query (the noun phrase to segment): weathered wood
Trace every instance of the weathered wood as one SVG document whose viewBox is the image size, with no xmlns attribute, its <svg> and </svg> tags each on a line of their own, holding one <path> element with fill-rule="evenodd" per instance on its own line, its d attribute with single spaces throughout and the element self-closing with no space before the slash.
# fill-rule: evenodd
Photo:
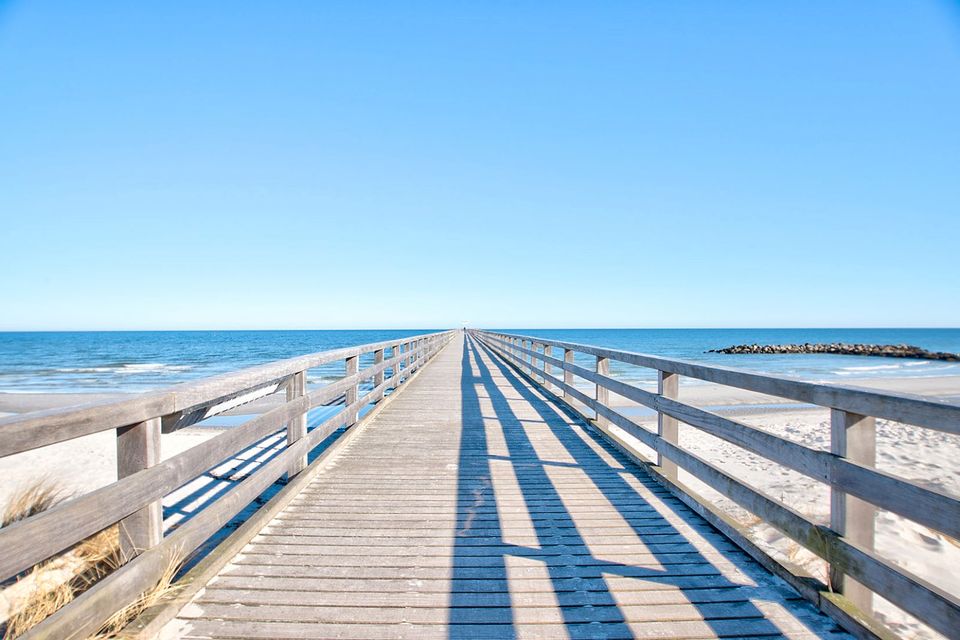
<svg viewBox="0 0 960 640">
<path fill-rule="evenodd" d="M 200 638 L 223 633 L 240 636 L 477 637 L 526 635 L 608 637 L 657 634 L 695 637 L 730 634 L 831 634 L 833 624 L 808 609 L 798 609 L 798 598 L 779 583 L 774 586 L 709 527 L 690 528 L 690 513 L 660 499 L 663 491 L 621 459 L 557 407 L 545 405 L 482 349 L 470 342 L 442 352 L 399 402 L 383 411 L 328 472 L 318 477 L 180 615 Z M 582 491 L 556 495 L 568 483 L 551 472 L 572 471 Z M 634 519 L 634 510 L 645 512 L 644 526 L 623 528 L 624 518 Z M 573 457 L 567 468 L 549 465 L 560 454 Z M 398 520 L 418 524 L 402 533 L 392 527 Z M 492 481 L 494 496 L 485 500 L 478 492 Z M 332 513 L 351 511 L 347 527 Z M 599 515 L 606 526 L 583 526 Z M 547 534 L 543 522 L 566 533 Z M 424 514 L 447 528 L 429 527 Z M 374 485 L 364 492 L 361 478 L 370 478 Z M 510 488 L 498 483 L 512 477 Z M 474 533 L 483 522 L 485 534 Z"/>
<path fill-rule="evenodd" d="M 876 465 L 876 426 L 874 418 L 837 410 L 831 410 L 831 453 L 869 468 Z M 851 543 L 867 551 L 874 550 L 876 508 L 872 504 L 850 495 L 835 486 L 831 489 L 831 528 Z M 872 612 L 872 594 L 868 588 L 845 576 L 841 568 L 831 566 L 830 575 L 832 587 L 865 611 Z"/>
<path fill-rule="evenodd" d="M 129 399 L 91 403 L 0 418 L 0 457 L 2 457 L 98 432 L 120 428 L 156 417 L 189 413 L 199 408 L 215 404 L 263 387 L 268 384 L 282 382 L 295 373 L 346 358 L 372 352 L 379 348 L 390 348 L 403 340 L 391 340 L 382 342 L 300 356 L 221 375 L 176 385 L 164 390 L 142 394 Z M 449 336 L 449 331 L 428 335 L 424 338 Z"/>
<path fill-rule="evenodd" d="M 357 374 L 359 366 L 359 359 L 356 355 L 346 359 L 345 366 L 345 375 L 349 377 Z M 359 389 L 359 384 L 354 384 L 347 389 L 345 393 L 345 404 L 349 406 L 355 403 L 358 397 Z M 346 425 L 349 426 L 355 423 L 357 419 L 357 413 L 348 413 L 346 419 Z"/>
<path fill-rule="evenodd" d="M 881 508 L 891 511 L 954 537 L 960 537 L 960 500 L 948 495 L 874 469 L 851 463 L 828 453 L 808 448 L 729 418 L 672 400 L 617 380 L 599 376 L 594 372 L 574 364 L 554 359 L 553 364 L 564 369 L 564 384 L 571 385 L 574 375 L 603 386 L 615 393 L 763 456 L 822 482 L 834 485 Z"/>
<path fill-rule="evenodd" d="M 624 485 L 623 459 L 609 467 L 612 450 L 598 451 L 599 442 L 586 447 L 578 424 L 559 409 L 548 417 L 541 402 L 519 388 L 523 380 L 508 381 L 497 362 L 477 347 L 466 347 L 473 366 L 470 388 L 463 384 L 463 351 L 450 349 L 425 390 L 431 411 L 421 402 L 398 402 L 395 417 L 381 423 L 376 436 L 396 439 L 352 449 L 318 490 L 309 488 L 292 500 L 273 526 L 252 542 L 231 576 L 258 566 L 258 575 L 293 576 L 313 580 L 336 571 L 343 578 L 429 575 L 435 581 L 454 563 L 459 580 L 494 580 L 505 557 L 551 563 L 549 593 L 559 593 L 556 580 L 585 579 L 614 562 L 621 576 L 641 578 L 644 584 L 694 578 L 706 589 L 707 581 L 743 569 L 727 541 L 713 538 L 698 559 L 693 540 L 716 535 L 707 528 L 652 524 L 678 504 L 651 485 Z M 835 570 L 880 593 L 948 635 L 959 626 L 957 599 L 886 561 L 848 536 L 815 524 L 661 436 L 642 429 L 633 420 L 609 408 L 606 393 L 622 391 L 674 421 L 678 419 L 845 490 L 897 512 L 943 511 L 934 515 L 913 514 L 947 528 L 956 527 L 955 500 L 878 472 L 865 462 L 808 449 L 670 398 L 670 392 L 654 394 L 611 379 L 606 370 L 592 371 L 573 365 L 573 350 L 565 348 L 563 361 L 553 358 L 547 342 L 480 335 L 492 349 L 542 389 L 576 400 L 596 413 L 595 426 L 611 438 L 613 424 L 768 521 L 831 563 Z M 408 381 L 447 343 L 450 333 L 386 343 L 395 356 L 388 360 L 363 347 L 343 359 L 373 353 L 375 364 L 322 389 L 302 396 L 210 441 L 216 444 L 133 473 L 90 499 L 87 495 L 0 531 L 1 568 L 14 568 L 22 559 L 9 561 L 6 555 L 45 553 L 93 524 L 116 522 L 164 494 L 157 491 L 219 456 L 233 456 L 239 443 L 272 434 L 325 398 L 344 396 L 346 407 L 248 476 L 214 504 L 38 628 L 31 637 L 86 635 L 117 602 L 133 596 L 161 570 L 174 548 L 186 552 L 201 543 L 301 457 L 401 380 L 396 367 L 403 358 Z M 244 384 L 203 405 L 188 404 L 198 396 L 179 398 L 170 414 L 178 425 L 199 406 L 208 412 L 269 388 L 247 377 Z M 800 625 L 787 605 L 780 613 L 751 614 L 752 627 L 736 627 L 741 634 L 810 631 L 808 612 Z M 336 605 L 354 630 L 379 616 L 369 596 L 355 607 Z M 817 603 L 850 623 L 844 603 L 816 593 Z M 613 624 L 615 620 L 578 610 L 565 623 Z M 287 615 L 284 601 L 249 602 L 261 608 L 257 615 Z M 617 598 L 623 612 L 631 613 L 621 624 L 641 624 L 647 607 L 634 609 Z M 245 602 L 235 615 L 210 599 L 210 615 L 246 617 Z M 599 385 L 593 398 L 573 385 L 575 375 Z M 463 611 L 459 628 L 467 629 L 474 614 L 461 598 L 453 610 Z M 490 603 L 489 614 L 495 618 L 524 605 Z M 476 465 L 512 465 L 513 476 L 502 476 Z M 691 621 L 713 620 L 710 608 L 698 608 Z M 560 481 L 553 475 L 575 469 L 580 479 Z M 359 398 L 358 384 L 372 379 L 374 388 Z M 631 562 L 653 562 L 660 568 L 630 567 Z M 41 551 L 26 549 L 32 531 Z M 439 609 L 425 618 L 421 622 L 441 622 Z M 755 626 L 764 619 L 777 622 L 772 628 Z M 678 520 L 688 524 L 693 516 L 684 511 Z M 554 365 L 564 372 L 562 381 L 552 374 Z M 385 368 L 394 366 L 394 376 L 385 381 Z M 295 372 L 273 380 L 285 384 Z M 671 633 L 684 628 L 671 619 Z M 397 349 L 401 341 L 408 346 L 402 357 Z M 519 449 L 517 438 L 533 438 Z M 643 546 L 630 549 L 637 534 Z M 500 486 L 503 477 L 519 485 Z M 616 530 L 626 521 L 632 532 Z M 580 464 L 565 462 L 569 454 Z"/>
<path fill-rule="evenodd" d="M 155 501 L 204 472 L 280 429 L 285 424 L 314 407 L 321 406 L 339 397 L 360 381 L 361 377 L 395 364 L 392 359 L 296 399 L 224 432 L 169 459 L 137 472 L 112 484 L 56 506 L 32 517 L 0 529 L 0 547 L 6 551 L 0 555 L 0 579 L 6 579 L 57 553 L 135 512 L 149 503 Z"/>
<path fill-rule="evenodd" d="M 609 393 L 608 389 L 598 382 L 595 386 L 594 397 L 597 402 L 604 405 L 609 405 Z M 595 370 L 598 376 L 608 377 L 609 373 L 609 359 L 601 357 L 596 357 Z M 596 419 L 606 425 L 606 419 L 597 414 Z"/>
<path fill-rule="evenodd" d="M 898 640 L 898 636 L 876 620 L 859 610 L 842 595 L 830 592 L 827 585 L 809 574 L 801 567 L 786 561 L 772 558 L 765 549 L 761 548 L 752 537 L 747 527 L 685 485 L 668 479 L 659 472 L 659 468 L 641 456 L 615 433 L 609 430 L 602 430 L 603 435 L 634 462 L 642 466 L 671 493 L 729 538 L 740 548 L 758 562 L 766 569 L 786 581 L 803 597 L 836 620 L 859 640 Z M 586 419 L 583 415 L 574 409 L 575 413 Z"/>
<path fill-rule="evenodd" d="M 291 461 L 308 452 L 337 429 L 345 425 L 348 415 L 354 414 L 380 392 L 382 388 L 376 388 L 346 407 L 343 411 L 328 419 L 266 463 L 207 508 L 189 520 L 161 542 L 97 583 L 68 606 L 64 607 L 22 636 L 26 639 L 45 638 L 84 638 L 92 633 L 121 606 L 152 585 L 174 558 L 182 558 L 218 530 L 286 471 Z"/>
<path fill-rule="evenodd" d="M 287 442 L 288 446 L 305 436 L 307 432 L 307 419 L 306 412 L 298 415 L 287 424 Z M 298 372 L 291 377 L 286 390 L 287 403 L 306 394 L 306 372 Z M 307 457 L 305 455 L 292 461 L 287 473 L 289 479 L 301 472 L 307 465 Z"/>
<path fill-rule="evenodd" d="M 117 429 L 117 478 L 122 479 L 155 465 L 160 461 L 161 425 L 159 418 L 153 418 L 138 424 Z M 119 539 L 122 558 L 131 559 L 140 553 L 157 545 L 162 540 L 162 503 L 158 499 L 147 504 L 119 522 Z"/>
<path fill-rule="evenodd" d="M 832 530 L 812 522 L 784 505 L 739 481 L 713 465 L 644 429 L 629 418 L 599 403 L 593 398 L 571 387 L 566 387 L 569 394 L 660 454 L 672 460 L 691 474 L 780 530 L 814 553 L 825 559 L 838 571 L 853 577 L 872 591 L 880 594 L 949 637 L 956 637 L 955 631 L 960 629 L 960 600 L 956 595 L 948 593 L 910 572 L 866 550 L 852 545 Z M 560 380 L 554 379 L 553 384 L 566 386 Z"/>
<path fill-rule="evenodd" d="M 548 375 L 552 375 L 552 366 L 547 358 L 551 358 L 552 354 L 552 346 L 548 344 L 544 344 L 543 349 L 544 358 L 543 361 L 543 369 Z M 550 391 L 551 387 L 547 385 L 547 390 Z M 550 385 L 546 381 L 546 377 L 544 380 L 545 384 Z"/>
<path fill-rule="evenodd" d="M 374 365 L 382 364 L 384 361 L 384 349 L 379 349 L 374 352 Z M 374 386 L 380 386 L 384 381 L 384 373 L 382 370 L 374 375 L 373 380 Z M 376 399 L 380 401 L 383 397 L 382 395 Z"/>
<path fill-rule="evenodd" d="M 548 340 L 553 347 L 566 348 L 589 355 L 605 357 L 630 364 L 793 400 L 925 427 L 949 433 L 960 434 L 960 405 L 905 393 L 874 390 L 848 386 L 808 382 L 800 380 L 751 372 L 740 369 L 703 364 L 562 341 Z M 484 336 L 498 337 L 505 334 L 485 333 Z"/>
<path fill-rule="evenodd" d="M 678 420 L 662 411 L 658 411 L 657 428 L 658 435 L 667 442 L 678 445 Z M 658 393 L 662 398 L 673 399 L 678 398 L 679 388 L 679 375 L 658 370 Z M 678 470 L 675 462 L 658 454 L 658 465 L 666 477 L 673 480 L 677 479 Z"/>
<path fill-rule="evenodd" d="M 374 417 L 400 395 L 395 393 L 383 400 L 381 393 L 381 401 L 356 427 L 348 431 L 314 460 L 305 471 L 290 482 L 250 519 L 244 523 L 176 583 L 178 588 L 173 599 L 166 600 L 146 611 L 124 630 L 126 636 L 143 640 L 152 640 L 156 638 L 163 626 L 210 580 L 254 537 L 304 489 L 324 468 L 328 460 L 334 457 L 340 449 L 353 440 Z M 434 345 L 435 352 L 442 345 Z M 391 382 L 385 381 L 384 387 L 389 386 Z"/>
<path fill-rule="evenodd" d="M 254 389 L 232 394 L 219 400 L 214 404 L 183 411 L 179 411 L 162 417 L 163 433 L 169 433 L 197 423 L 214 416 L 272 394 L 283 388 L 288 390 L 292 376 L 285 381 L 273 381 Z"/>
<path fill-rule="evenodd" d="M 401 377 L 402 366 L 403 362 L 402 351 L 402 345 L 398 344 L 393 349 L 393 359 L 395 362 L 393 369 L 392 378 L 399 384 Z"/>
</svg>

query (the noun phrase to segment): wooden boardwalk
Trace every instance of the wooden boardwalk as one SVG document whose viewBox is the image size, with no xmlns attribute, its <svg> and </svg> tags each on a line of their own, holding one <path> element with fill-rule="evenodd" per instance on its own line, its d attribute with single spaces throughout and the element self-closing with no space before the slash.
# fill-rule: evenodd
<svg viewBox="0 0 960 640">
<path fill-rule="evenodd" d="M 186 638 L 579 638 L 846 637 L 832 621 L 759 565 L 556 403 L 547 399 L 483 346 L 468 337 L 456 338 L 339 452 L 325 463 L 325 469 L 184 608 L 162 635 Z"/>
</svg>

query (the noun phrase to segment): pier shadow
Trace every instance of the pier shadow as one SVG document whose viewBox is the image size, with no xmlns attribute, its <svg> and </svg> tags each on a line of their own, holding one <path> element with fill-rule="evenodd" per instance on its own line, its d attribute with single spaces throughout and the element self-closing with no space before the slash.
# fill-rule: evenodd
<svg viewBox="0 0 960 640">
<path fill-rule="evenodd" d="M 781 636 L 785 633 L 754 604 L 754 600 L 783 599 L 783 590 L 762 582 L 735 582 L 724 575 L 731 570 L 714 565 L 671 519 L 716 542 L 718 533 L 634 465 L 628 458 L 590 431 L 579 420 L 539 394 L 486 346 L 465 334 L 461 376 L 462 430 L 458 465 L 457 530 L 453 548 L 448 637 L 458 639 L 485 637 L 517 638 L 519 624 L 560 624 L 569 638 L 633 637 L 624 606 L 638 606 L 638 601 L 622 602 L 630 580 L 653 582 L 680 595 L 675 604 L 690 609 L 679 619 L 704 623 L 715 636 Z M 731 546 L 717 549 L 717 557 L 736 565 L 753 581 L 764 571 Z M 615 551 L 617 540 L 644 547 L 644 556 L 633 559 Z M 520 416 L 510 404 L 528 403 L 536 417 Z M 794 620 L 816 637 L 833 637 L 833 632 L 822 635 L 798 616 Z M 498 494 L 497 483 L 509 482 L 513 489 Z M 594 497 L 579 504 L 577 495 Z M 545 594 L 551 605 L 540 606 Z M 656 495 L 656 504 L 643 496 Z M 811 617 L 819 614 L 808 604 Z"/>
</svg>

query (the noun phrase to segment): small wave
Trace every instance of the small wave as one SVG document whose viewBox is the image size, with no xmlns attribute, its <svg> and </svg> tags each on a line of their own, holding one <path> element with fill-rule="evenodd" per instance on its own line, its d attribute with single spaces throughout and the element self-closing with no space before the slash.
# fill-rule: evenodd
<svg viewBox="0 0 960 640">
<path fill-rule="evenodd" d="M 887 365 L 867 366 L 849 367 L 845 367 L 840 371 L 867 371 L 884 370 L 897 369 L 901 368 L 901 365 L 897 364 L 895 365 Z M 840 373 L 839 371 L 835 373 Z"/>
<path fill-rule="evenodd" d="M 143 363 L 141 364 L 127 364 L 121 365 L 117 372 L 120 373 L 134 373 L 167 372 L 176 372 L 188 370 L 192 368 L 190 365 L 174 365 L 159 363 Z"/>
<path fill-rule="evenodd" d="M 106 373 L 123 374 L 156 373 L 161 372 L 180 372 L 192 369 L 192 365 L 175 365 L 160 363 L 126 363 L 108 366 L 88 367 L 60 368 L 52 370 L 57 373 L 76 374 Z"/>
</svg>

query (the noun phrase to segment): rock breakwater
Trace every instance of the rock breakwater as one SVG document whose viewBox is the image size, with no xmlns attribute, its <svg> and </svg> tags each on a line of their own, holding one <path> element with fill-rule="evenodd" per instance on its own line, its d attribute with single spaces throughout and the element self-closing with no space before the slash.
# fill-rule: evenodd
<svg viewBox="0 0 960 640">
<path fill-rule="evenodd" d="M 734 345 L 729 347 L 707 350 L 708 353 L 743 354 L 823 354 L 869 356 L 905 358 L 915 359 L 949 361 L 960 361 L 960 354 L 956 353 L 930 351 L 916 346 L 903 344 L 894 345 L 833 343 L 765 345 L 753 344 Z"/>
</svg>

